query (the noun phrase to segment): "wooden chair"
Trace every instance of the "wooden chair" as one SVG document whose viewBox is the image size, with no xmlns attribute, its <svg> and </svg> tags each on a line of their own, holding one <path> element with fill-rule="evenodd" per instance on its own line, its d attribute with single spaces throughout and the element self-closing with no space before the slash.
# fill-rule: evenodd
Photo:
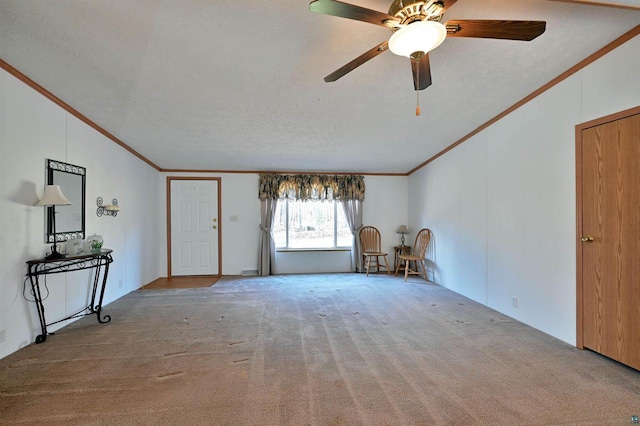
<svg viewBox="0 0 640 426">
<path fill-rule="evenodd" d="M 363 264 L 366 269 L 368 277 L 371 266 L 371 260 L 374 259 L 377 271 L 380 271 L 380 264 L 379 257 L 383 257 L 384 262 L 388 275 L 390 271 L 388 263 L 387 254 L 381 251 L 381 239 L 379 230 L 372 226 L 365 226 L 359 230 L 359 236 L 362 252 Z"/>
<path fill-rule="evenodd" d="M 404 281 L 406 282 L 409 274 L 424 275 L 425 280 L 428 282 L 427 271 L 424 260 L 427 248 L 430 242 L 431 236 L 431 230 L 424 228 L 419 231 L 416 237 L 413 249 L 413 254 L 408 255 L 402 254 L 399 255 L 400 261 L 397 266 L 395 272 L 396 276 L 403 261 L 405 262 L 405 276 Z M 410 268 L 410 263 L 413 261 L 415 265 L 415 270 Z M 419 266 L 421 266 L 423 271 L 421 274 Z"/>
</svg>

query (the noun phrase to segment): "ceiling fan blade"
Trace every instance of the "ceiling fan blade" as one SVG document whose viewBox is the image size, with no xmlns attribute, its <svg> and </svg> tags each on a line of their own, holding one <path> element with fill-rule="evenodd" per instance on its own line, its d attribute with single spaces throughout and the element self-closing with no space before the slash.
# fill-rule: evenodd
<svg viewBox="0 0 640 426">
<path fill-rule="evenodd" d="M 546 21 L 518 21 L 496 20 L 452 20 L 445 23 L 447 30 L 447 37 L 471 37 L 530 41 L 544 33 L 546 25 Z"/>
<path fill-rule="evenodd" d="M 355 59 L 340 68 L 327 76 L 324 79 L 325 82 L 333 82 L 345 75 L 366 62 L 387 50 L 388 50 L 388 42 L 386 41 L 371 49 Z"/>
<path fill-rule="evenodd" d="M 315 0 L 310 3 L 309 7 L 311 12 L 328 15 L 352 19 L 377 25 L 388 27 L 393 27 L 401 21 L 397 18 L 388 14 L 338 1 L 332 0 Z"/>
<path fill-rule="evenodd" d="M 428 53 L 417 59 L 411 58 L 411 66 L 413 75 L 414 87 L 415 90 L 424 90 L 432 84 L 429 56 Z"/>
</svg>

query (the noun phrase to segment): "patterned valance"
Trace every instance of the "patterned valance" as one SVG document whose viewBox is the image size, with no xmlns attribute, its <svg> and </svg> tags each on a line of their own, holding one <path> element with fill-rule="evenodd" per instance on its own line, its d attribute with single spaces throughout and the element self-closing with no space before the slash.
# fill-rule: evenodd
<svg viewBox="0 0 640 426">
<path fill-rule="evenodd" d="M 259 196 L 260 200 L 269 199 L 321 200 L 336 200 L 340 201 L 349 200 L 364 201 L 365 185 L 363 176 L 347 175 L 301 175 L 260 174 Z"/>
</svg>

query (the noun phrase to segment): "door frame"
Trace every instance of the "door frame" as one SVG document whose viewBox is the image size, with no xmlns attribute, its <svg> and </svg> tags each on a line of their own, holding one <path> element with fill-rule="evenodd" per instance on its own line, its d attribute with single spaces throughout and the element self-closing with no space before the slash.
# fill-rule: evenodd
<svg viewBox="0 0 640 426">
<path fill-rule="evenodd" d="M 171 182 L 175 180 L 180 180 L 185 181 L 189 180 L 206 181 L 217 181 L 218 188 L 217 193 L 218 242 L 218 274 L 210 276 L 218 278 L 222 276 L 222 231 L 221 208 L 221 194 L 222 190 L 220 177 L 192 177 L 166 176 L 166 198 L 167 202 L 166 206 L 167 228 L 167 275 L 170 279 L 172 276 L 172 257 L 171 244 L 172 240 L 171 225 Z"/>
<path fill-rule="evenodd" d="M 584 245 L 580 239 L 581 237 L 583 221 L 582 214 L 583 205 L 582 201 L 583 195 L 582 187 L 583 181 L 582 156 L 582 149 L 583 145 L 582 136 L 582 132 L 587 129 L 623 119 L 640 114 L 640 106 L 638 106 L 579 124 L 575 126 L 575 150 L 576 172 L 576 347 L 580 349 L 584 349 L 584 335 L 583 322 L 584 318 L 583 307 L 583 265 L 582 258 Z"/>
</svg>

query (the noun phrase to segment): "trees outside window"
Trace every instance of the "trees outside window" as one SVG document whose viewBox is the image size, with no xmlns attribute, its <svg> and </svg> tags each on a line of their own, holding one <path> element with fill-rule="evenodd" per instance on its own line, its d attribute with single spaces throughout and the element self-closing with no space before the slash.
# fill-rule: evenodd
<svg viewBox="0 0 640 426">
<path fill-rule="evenodd" d="M 351 248 L 352 236 L 347 223 L 342 205 L 338 202 L 332 200 L 324 201 L 304 201 L 287 199 L 278 201 L 273 227 L 274 240 L 277 248 L 300 249 L 314 249 Z"/>
</svg>

